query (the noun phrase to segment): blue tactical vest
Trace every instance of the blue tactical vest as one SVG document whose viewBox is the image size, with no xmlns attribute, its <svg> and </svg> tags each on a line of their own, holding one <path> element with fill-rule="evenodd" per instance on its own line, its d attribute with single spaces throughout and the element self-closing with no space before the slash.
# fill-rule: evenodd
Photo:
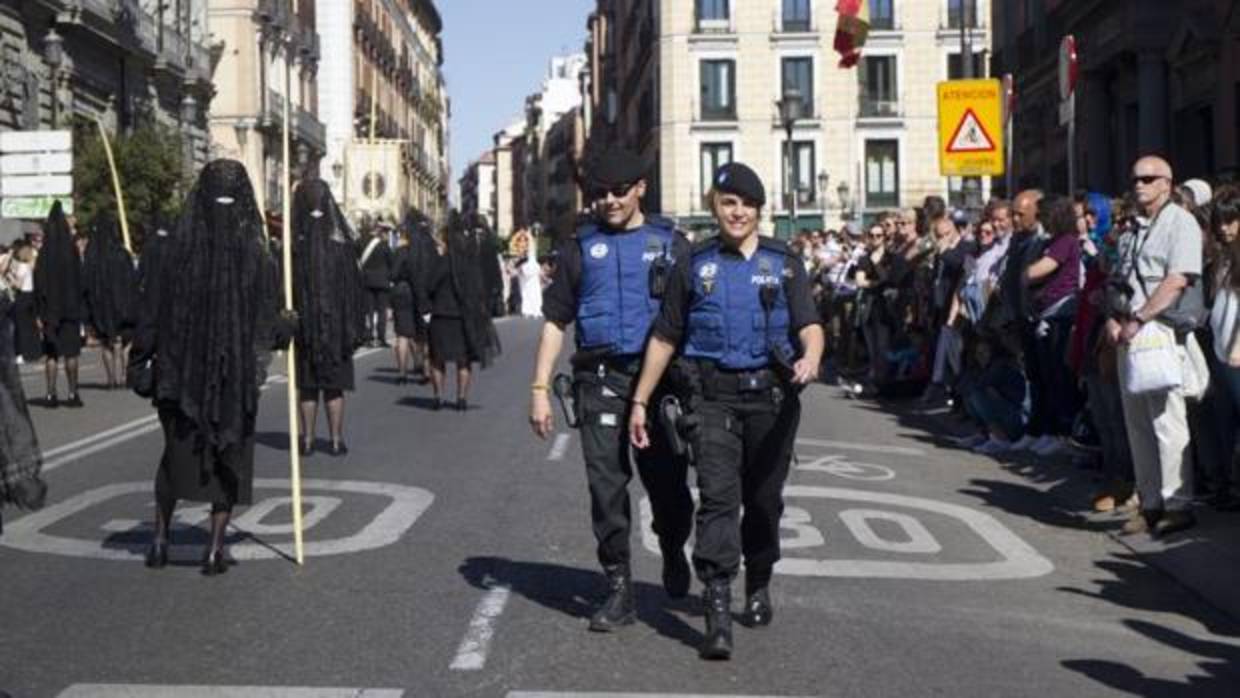
<svg viewBox="0 0 1240 698">
<path fill-rule="evenodd" d="M 673 249 L 676 234 L 670 220 L 649 218 L 642 227 L 629 231 L 612 231 L 593 226 L 584 227 L 578 233 L 582 269 L 579 287 L 576 341 L 580 350 L 601 350 L 614 355 L 629 355 L 642 353 L 651 328 L 659 310 L 661 300 L 652 296 L 650 285 L 651 265 L 661 258 L 669 275 L 674 260 Z"/>
<path fill-rule="evenodd" d="M 721 368 L 735 370 L 753 370 L 770 365 L 770 348 L 775 346 L 787 356 L 794 356 L 790 333 L 790 316 L 784 281 L 787 253 L 777 248 L 763 243 L 748 261 L 736 254 L 722 252 L 718 241 L 714 240 L 696 250 L 692 259 L 692 289 L 683 354 L 687 357 L 713 360 Z M 762 290 L 766 286 L 773 301 L 768 312 L 762 304 Z"/>
</svg>

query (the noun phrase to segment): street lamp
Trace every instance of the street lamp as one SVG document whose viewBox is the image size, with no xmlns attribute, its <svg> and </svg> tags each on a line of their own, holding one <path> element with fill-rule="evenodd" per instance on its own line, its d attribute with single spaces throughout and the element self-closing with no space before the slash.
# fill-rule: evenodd
<svg viewBox="0 0 1240 698">
<path fill-rule="evenodd" d="M 60 105 L 59 84 L 60 74 L 64 59 L 63 39 L 53 27 L 49 31 L 44 41 L 44 57 L 52 72 L 51 96 L 52 118 L 52 129 L 58 128 Z"/>
<path fill-rule="evenodd" d="M 841 181 L 837 188 L 837 194 L 839 199 L 841 210 L 841 218 L 846 219 L 851 218 L 852 212 L 852 199 L 850 193 L 850 187 L 846 181 Z"/>
<path fill-rule="evenodd" d="M 817 178 L 818 186 L 818 199 L 825 216 L 825 212 L 828 207 L 827 192 L 829 181 L 829 174 L 824 170 L 819 173 Z"/>
<path fill-rule="evenodd" d="M 198 108 L 197 101 L 187 89 L 180 105 L 180 113 L 183 131 L 182 137 L 185 148 L 183 168 L 187 180 L 192 177 L 194 169 L 194 154 L 193 129 L 198 117 Z"/>
<path fill-rule="evenodd" d="M 790 87 L 776 103 L 786 136 L 785 144 L 786 176 L 786 192 L 790 197 L 791 230 L 795 233 L 797 221 L 797 208 L 795 174 L 793 159 L 793 144 L 792 140 L 794 125 L 801 115 L 803 98 L 799 90 Z"/>
</svg>

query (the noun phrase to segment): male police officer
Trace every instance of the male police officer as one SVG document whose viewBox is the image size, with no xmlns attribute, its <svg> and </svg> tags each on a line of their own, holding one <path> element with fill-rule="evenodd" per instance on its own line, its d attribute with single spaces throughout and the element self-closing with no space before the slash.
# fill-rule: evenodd
<svg viewBox="0 0 1240 698">
<path fill-rule="evenodd" d="M 732 163 L 721 168 L 714 179 L 713 208 L 720 234 L 694 246 L 690 258 L 681 261 L 673 272 L 646 353 L 629 423 L 632 444 L 640 449 L 648 446 L 647 403 L 676 351 L 682 351 L 676 367 L 690 389 L 689 406 L 696 423 L 694 435 L 699 496 L 694 567 L 705 588 L 706 634 L 699 652 L 706 659 L 728 659 L 732 653 L 730 581 L 736 576 L 743 551 L 746 565 L 746 604 L 741 618 L 750 626 L 769 625 L 772 613 L 768 590 L 774 564 L 780 558 L 779 523 L 783 511 L 782 490 L 788 471 L 800 414 L 799 389 L 816 379 L 825 339 L 803 265 L 782 242 L 760 238 L 757 229 L 766 192 L 756 174 L 744 164 Z M 738 521 L 742 504 L 746 514 Z"/>
<path fill-rule="evenodd" d="M 644 217 L 639 203 L 646 190 L 645 166 L 639 156 L 613 146 L 587 162 L 587 192 L 594 205 L 596 222 L 585 226 L 560 248 L 554 280 L 543 296 L 544 323 L 533 380 L 530 419 L 534 433 L 545 439 L 554 429 L 548 390 L 550 377 L 562 345 L 565 327 L 575 320 L 577 351 L 573 359 L 575 404 L 579 419 L 598 557 L 609 580 L 610 596 L 591 620 L 590 630 L 606 632 L 635 621 L 630 571 L 630 502 L 627 488 L 632 476 L 626 423 L 629 401 L 649 331 L 658 311 L 663 290 L 676 258 L 687 255 L 689 245 L 667 220 Z M 636 455 L 637 469 L 651 501 L 653 524 L 664 556 L 663 583 L 671 598 L 687 596 L 692 575 L 683 549 L 692 528 L 693 503 L 686 482 L 687 460 L 675 456 L 660 433 L 654 448 Z"/>
</svg>

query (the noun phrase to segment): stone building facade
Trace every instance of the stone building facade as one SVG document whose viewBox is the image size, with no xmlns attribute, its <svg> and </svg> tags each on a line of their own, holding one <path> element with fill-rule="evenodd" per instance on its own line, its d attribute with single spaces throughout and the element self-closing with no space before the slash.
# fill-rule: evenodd
<svg viewBox="0 0 1240 698">
<path fill-rule="evenodd" d="M 762 229 L 769 234 L 863 222 L 881 210 L 918 203 L 928 194 L 943 195 L 963 205 L 963 181 L 939 175 L 936 83 L 961 74 L 961 24 L 968 26 L 977 74 L 985 73 L 983 52 L 989 45 L 989 0 L 868 0 L 872 27 L 859 67 L 841 70 L 833 45 L 837 14 L 834 0 L 599 0 L 590 24 L 591 137 L 616 138 L 641 151 L 655 164 L 647 206 L 677 218 L 685 228 L 711 225 L 704 198 L 715 168 L 732 160 L 743 161 L 755 169 L 767 184 L 768 204 Z M 776 102 L 792 88 L 804 96 L 803 114 L 794 123 L 790 148 Z M 983 197 L 990 184 L 978 181 Z"/>
<path fill-rule="evenodd" d="M 1140 154 L 1159 153 L 1170 159 L 1178 179 L 1193 177 L 1235 180 L 1240 172 L 1240 0 L 1034 0 L 1024 3 L 994 3 L 994 71 L 1013 73 L 1016 79 L 1014 174 L 1019 186 L 1040 186 L 1063 192 L 1068 186 L 1067 128 L 1060 124 L 1057 62 L 1058 46 L 1064 34 L 1076 37 L 1080 66 L 1076 121 L 1078 186 L 1114 194 L 1127 190 L 1130 165 Z"/>
</svg>

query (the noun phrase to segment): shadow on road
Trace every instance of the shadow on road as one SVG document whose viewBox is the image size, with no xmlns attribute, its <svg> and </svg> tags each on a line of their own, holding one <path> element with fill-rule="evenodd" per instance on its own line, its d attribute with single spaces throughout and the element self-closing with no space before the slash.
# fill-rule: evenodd
<svg viewBox="0 0 1240 698">
<path fill-rule="evenodd" d="M 599 572 L 549 563 L 516 561 L 495 557 L 476 557 L 467 559 L 458 569 L 467 582 L 478 589 L 489 589 L 495 586 L 508 586 L 512 592 L 549 609 L 576 619 L 588 619 L 607 595 L 605 579 Z M 670 600 L 661 586 L 635 581 L 634 590 L 638 619 L 665 637 L 678 641 L 687 646 L 697 648 L 703 635 L 671 611 L 692 616 L 701 614 L 695 602 Z"/>
</svg>

